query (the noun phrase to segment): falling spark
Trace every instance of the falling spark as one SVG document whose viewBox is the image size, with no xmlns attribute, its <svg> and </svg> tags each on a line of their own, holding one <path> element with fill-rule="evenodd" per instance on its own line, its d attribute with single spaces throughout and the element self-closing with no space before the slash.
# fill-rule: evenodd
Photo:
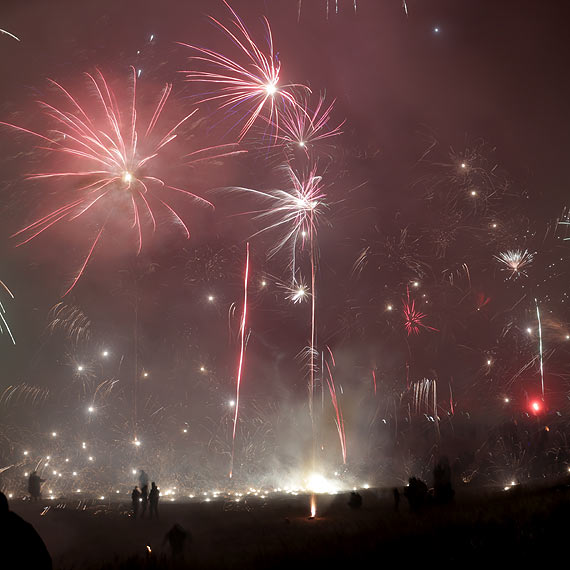
<svg viewBox="0 0 570 570">
<path fill-rule="evenodd" d="M 345 429 L 342 409 L 338 400 L 332 372 L 330 367 L 327 361 L 324 362 L 328 372 L 327 381 L 332 402 L 335 412 L 335 422 L 339 438 L 343 460 L 343 463 L 346 464 L 346 458 L 347 454 Z"/>
<path fill-rule="evenodd" d="M 8 335 L 15 346 L 16 342 L 8 323 L 6 317 L 6 310 L 4 306 L 0 300 L 0 333 L 4 333 L 5 330 Z M 14 295 L 4 282 L 0 279 L 0 288 L 4 289 L 12 299 L 14 299 Z"/>
<path fill-rule="evenodd" d="M 236 431 L 238 418 L 240 391 L 243 368 L 245 352 L 245 341 L 247 317 L 248 287 L 250 250 L 248 241 L 246 245 L 246 262 L 244 278 L 244 297 L 242 317 L 240 331 L 241 335 L 240 348 L 240 354 L 237 377 L 236 388 L 235 409 L 233 427 L 233 432 L 232 449 L 231 462 L 229 476 L 231 478 L 233 474 L 233 470 L 235 443 Z"/>
<path fill-rule="evenodd" d="M 44 143 L 42 149 L 65 156 L 70 162 L 68 171 L 28 174 L 27 179 L 72 181 L 71 193 L 66 196 L 64 204 L 15 233 L 21 240 L 18 245 L 26 244 L 60 221 L 72 221 L 102 208 L 106 213 L 79 271 L 64 295 L 73 289 L 83 274 L 112 216 L 128 229 L 134 230 L 140 254 L 143 240 L 143 221 L 148 220 L 155 232 L 157 225 L 155 208 L 163 208 L 183 229 L 188 239 L 190 234 L 187 226 L 161 193 L 165 190 L 185 195 L 211 207 L 211 203 L 187 190 L 171 186 L 156 175 L 156 157 L 161 155 L 162 150 L 177 137 L 176 131 L 195 114 L 195 110 L 183 118 L 162 137 L 155 136 L 155 130 L 172 88 L 170 84 L 166 85 L 145 131 L 139 136 L 136 106 L 136 70 L 132 68 L 132 96 L 123 109 L 100 71 L 95 75 L 86 74 L 102 114 L 90 115 L 67 90 L 54 81 L 49 81 L 67 101 L 70 110 L 63 110 L 45 102 L 39 102 L 46 117 L 55 123 L 55 127 L 42 134 L 9 123 L 0 123 L 19 132 L 35 136 Z M 204 149 L 182 157 L 192 162 L 236 154 L 235 144 Z"/>
<path fill-rule="evenodd" d="M 312 519 L 316 517 L 317 508 L 316 501 L 316 496 L 315 494 L 311 494 L 310 503 L 310 518 L 312 518 Z"/>
<path fill-rule="evenodd" d="M 503 270 L 511 272 L 509 279 L 514 277 L 516 278 L 520 276 L 527 276 L 526 269 L 532 262 L 535 256 L 527 251 L 529 250 L 507 250 L 494 257 L 505 266 Z"/>
<path fill-rule="evenodd" d="M 0 33 L 8 36 L 14 39 L 19 42 L 21 41 L 18 37 L 4 29 L 0 29 Z"/>
<path fill-rule="evenodd" d="M 374 369 L 373 368 L 372 373 L 373 387 L 374 391 L 374 395 L 378 394 L 377 393 L 376 373 Z"/>
<path fill-rule="evenodd" d="M 232 15 L 232 23 L 235 30 L 230 29 L 216 19 L 210 16 L 215 25 L 230 39 L 244 58 L 243 64 L 213 50 L 183 43 L 180 44 L 191 49 L 199 54 L 189 58 L 211 67 L 212 71 L 198 70 L 183 71 L 188 81 L 208 83 L 217 87 L 218 91 L 201 99 L 199 103 L 214 101 L 220 102 L 219 108 L 233 110 L 238 107 L 247 107 L 243 117 L 247 116 L 239 135 L 239 141 L 243 138 L 265 109 L 269 107 L 267 119 L 269 123 L 274 123 L 279 130 L 280 104 L 294 106 L 298 105 L 293 92 L 293 88 L 302 88 L 309 91 L 307 87 L 300 85 L 279 85 L 281 68 L 281 64 L 274 51 L 272 31 L 268 21 L 264 16 L 268 46 L 268 54 L 264 52 L 254 41 L 244 23 L 227 2 L 223 0 Z"/>
<path fill-rule="evenodd" d="M 540 366 L 541 384 L 542 398 L 544 401 L 544 380 L 543 357 L 543 350 L 542 331 L 540 311 L 537 299 L 535 297 L 536 310 L 537 314 L 539 337 L 539 358 Z"/>
</svg>

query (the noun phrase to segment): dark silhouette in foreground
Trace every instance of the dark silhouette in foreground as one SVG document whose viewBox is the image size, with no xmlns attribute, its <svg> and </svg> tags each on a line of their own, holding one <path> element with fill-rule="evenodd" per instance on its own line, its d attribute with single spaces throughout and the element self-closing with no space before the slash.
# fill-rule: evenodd
<svg viewBox="0 0 570 570">
<path fill-rule="evenodd" d="M 354 491 L 350 493 L 350 497 L 348 502 L 348 506 L 353 509 L 360 509 L 362 505 L 362 498 L 360 494 Z"/>
<path fill-rule="evenodd" d="M 32 500 L 36 501 L 41 499 L 41 483 L 46 482 L 37 475 L 37 471 L 33 471 L 30 475 L 28 481 L 28 491 L 30 495 Z"/>
<path fill-rule="evenodd" d="M 138 487 L 135 487 L 131 493 L 133 518 L 137 518 L 138 511 L 140 505 L 141 493 Z"/>
<path fill-rule="evenodd" d="M 33 526 L 24 520 L 15 513 L 9 510 L 8 502 L 6 496 L 0 491 L 0 567 L 7 570 L 9 569 L 52 570 L 52 561 L 50 555 L 43 541 Z"/>
<path fill-rule="evenodd" d="M 408 486 L 404 489 L 404 495 L 408 501 L 411 512 L 417 512 L 421 510 L 427 501 L 428 493 L 428 486 L 422 481 L 415 477 L 410 477 Z"/>
<path fill-rule="evenodd" d="M 448 459 L 444 455 L 435 466 L 433 471 L 434 501 L 439 504 L 447 504 L 452 502 L 455 494 L 451 482 L 451 470 Z"/>
<path fill-rule="evenodd" d="M 149 504 L 150 506 L 149 515 L 152 520 L 153 514 L 158 520 L 158 504 L 160 492 L 157 487 L 155 482 L 151 482 L 151 489 L 149 495 Z"/>
<path fill-rule="evenodd" d="M 184 558 L 184 554 L 186 543 L 186 541 L 191 542 L 191 534 L 189 533 L 177 523 L 165 534 L 163 542 L 164 545 L 167 541 L 170 547 L 173 560 L 178 561 L 182 561 Z"/>
<path fill-rule="evenodd" d="M 138 476 L 139 484 L 139 488 L 141 489 L 146 486 L 148 487 L 149 478 L 147 473 L 142 469 L 141 469 L 139 473 L 139 478 Z"/>
</svg>

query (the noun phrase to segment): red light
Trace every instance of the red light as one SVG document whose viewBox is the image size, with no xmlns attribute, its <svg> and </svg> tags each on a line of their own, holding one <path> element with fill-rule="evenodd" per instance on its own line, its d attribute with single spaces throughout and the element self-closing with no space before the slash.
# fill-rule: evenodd
<svg viewBox="0 0 570 570">
<path fill-rule="evenodd" d="M 531 408 L 533 412 L 538 413 L 541 409 L 541 403 L 537 401 L 533 401 L 531 404 Z"/>
</svg>

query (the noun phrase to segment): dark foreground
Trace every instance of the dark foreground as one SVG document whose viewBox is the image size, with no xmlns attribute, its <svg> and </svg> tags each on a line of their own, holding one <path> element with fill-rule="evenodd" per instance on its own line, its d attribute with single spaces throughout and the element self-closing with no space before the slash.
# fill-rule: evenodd
<svg viewBox="0 0 570 570">
<path fill-rule="evenodd" d="M 128 514 L 128 503 L 96 504 L 79 500 L 30 502 L 12 501 L 11 508 L 34 525 L 46 543 L 57 569 L 144 568 L 286 568 L 302 567 L 351 568 L 358 563 L 380 567 L 396 562 L 404 565 L 419 564 L 432 566 L 453 563 L 470 566 L 478 564 L 548 563 L 566 558 L 567 526 L 570 513 L 570 485 L 563 483 L 555 487 L 531 488 L 514 488 L 508 491 L 459 493 L 453 506 L 429 506 L 417 514 L 409 513 L 407 502 L 402 499 L 399 512 L 395 512 L 391 494 L 388 490 L 362 490 L 363 504 L 360 510 L 351 510 L 347 505 L 348 494 L 333 496 L 319 496 L 317 518 L 309 521 L 309 496 L 272 496 L 264 500 L 256 497 L 236 503 L 220 499 L 210 502 L 161 502 L 159 521 L 133 520 Z M 176 522 L 192 533 L 192 543 L 186 548 L 184 564 L 172 564 L 168 547 L 162 544 L 165 533 Z"/>
</svg>

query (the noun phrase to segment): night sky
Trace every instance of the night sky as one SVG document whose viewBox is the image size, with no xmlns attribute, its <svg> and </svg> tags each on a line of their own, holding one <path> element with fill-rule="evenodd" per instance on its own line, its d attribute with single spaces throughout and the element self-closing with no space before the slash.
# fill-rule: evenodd
<svg viewBox="0 0 570 570">
<path fill-rule="evenodd" d="M 299 20 L 296 0 L 234 0 L 231 4 L 263 46 L 262 14 L 270 21 L 284 83 L 302 83 L 336 101 L 331 124 L 344 122 L 342 134 L 329 142 L 317 161 L 329 202 L 319 230 L 319 268 L 317 276 L 317 349 L 336 354 L 336 380 L 345 398 L 345 416 L 357 427 L 358 406 L 370 396 L 373 369 L 387 401 L 421 378 L 437 379 L 442 410 L 482 410 L 486 422 L 498 420 L 506 393 L 524 410 L 527 399 L 539 396 L 535 296 L 544 315 L 546 403 L 553 410 L 565 405 L 567 364 L 567 249 L 564 227 L 557 225 L 567 205 L 569 134 L 567 106 L 570 96 L 567 9 L 564 2 L 453 0 L 409 0 L 407 17 L 399 0 L 360 0 L 355 14 L 351 1 L 339 0 L 339 13 L 326 16 L 324 1 L 304 0 Z M 258 124 L 242 142 L 249 153 L 187 168 L 171 165 L 173 180 L 215 203 L 214 213 L 182 197 L 175 201 L 191 231 L 191 239 L 163 220 L 154 236 L 148 233 L 140 256 L 132 235 L 117 227 L 98 248 L 76 288 L 62 300 L 102 220 L 61 224 L 18 249 L 10 235 L 58 205 L 58 182 L 23 180 L 31 172 L 41 172 L 52 159 L 34 149 L 34 140 L 3 127 L 0 131 L 0 277 L 15 293 L 14 301 L 2 296 L 17 345 L 0 335 L 1 387 L 23 383 L 51 390 L 47 405 L 33 412 L 36 429 L 49 431 L 58 423 L 79 421 L 96 385 L 104 379 L 119 379 L 116 401 L 105 404 L 115 417 L 132 417 L 132 378 L 147 372 L 137 397 L 152 409 L 168 409 L 171 426 L 218 421 L 235 391 L 246 240 L 251 237 L 250 322 L 243 383 L 244 415 L 253 417 L 255 407 L 276 403 L 282 411 L 306 404 L 306 374 L 298 357 L 309 336 L 310 303 L 293 304 L 285 297 L 290 278 L 288 252 L 268 256 L 280 230 L 253 235 L 264 226 L 251 212 L 261 208 L 254 198 L 226 190 L 233 186 L 265 190 L 280 187 L 282 157 Z M 0 34 L 0 120 L 40 130 L 42 122 L 35 100 L 57 97 L 45 79 L 53 78 L 86 102 L 91 98 L 82 74 L 100 68 L 118 93 L 124 92 L 130 65 L 141 71 L 138 86 L 142 114 L 147 117 L 166 81 L 174 85 L 165 120 L 171 121 L 195 108 L 203 85 L 183 81 L 190 51 L 177 41 L 235 54 L 234 47 L 208 19 L 209 14 L 227 23 L 230 15 L 222 3 L 214 0 L 93 2 L 4 1 L 0 10 L 0 27 L 17 35 L 21 42 Z M 188 148 L 236 142 L 239 129 L 211 103 L 203 103 L 197 121 L 183 134 Z M 529 250 L 535 257 L 525 276 L 510 279 L 494 256 L 511 249 Z M 401 312 L 408 289 L 433 329 L 407 337 Z M 88 327 L 72 334 L 56 323 L 52 307 L 61 302 L 82 312 Z M 302 278 L 310 280 L 306 257 L 300 253 Z M 354 264 L 367 247 L 366 262 L 357 272 Z M 137 373 L 133 356 L 135 328 L 138 346 Z M 89 367 L 89 375 L 76 374 L 78 363 Z M 99 364 L 101 350 L 110 350 L 110 358 Z M 467 160 L 467 177 L 460 171 Z"/>
</svg>

